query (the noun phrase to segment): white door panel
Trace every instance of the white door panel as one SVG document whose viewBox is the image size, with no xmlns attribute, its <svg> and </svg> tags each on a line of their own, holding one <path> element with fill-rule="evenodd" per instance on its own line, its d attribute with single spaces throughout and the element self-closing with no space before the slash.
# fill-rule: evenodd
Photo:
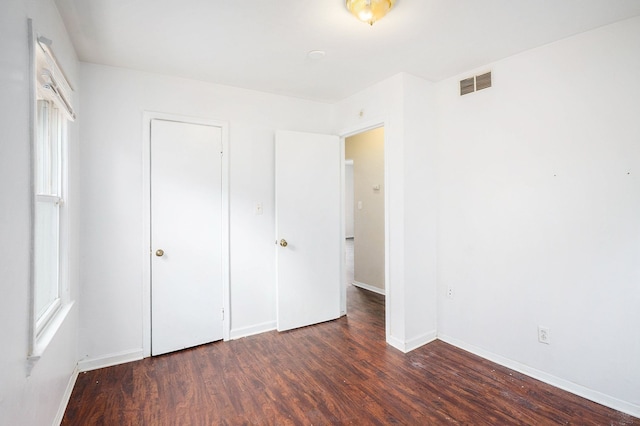
<svg viewBox="0 0 640 426">
<path fill-rule="evenodd" d="M 340 316 L 341 267 L 340 257 L 341 249 L 340 227 L 341 223 L 341 157 L 340 142 L 337 136 L 281 131 L 276 134 L 276 220 L 277 254 L 277 329 L 282 331 L 330 320 Z M 286 248 L 279 244 L 282 239 L 287 242 Z"/>
<path fill-rule="evenodd" d="M 157 355 L 222 339 L 222 230 L 221 133 L 220 127 L 154 119 L 151 123 L 151 260 L 152 355 Z M 164 252 L 160 257 L 158 249 Z"/>
</svg>

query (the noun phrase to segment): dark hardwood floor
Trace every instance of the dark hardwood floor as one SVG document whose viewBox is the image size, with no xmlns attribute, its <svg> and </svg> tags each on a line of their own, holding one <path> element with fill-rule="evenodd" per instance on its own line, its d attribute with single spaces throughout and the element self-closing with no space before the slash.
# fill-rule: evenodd
<svg viewBox="0 0 640 426">
<path fill-rule="evenodd" d="M 640 425 L 640 419 L 615 411 L 545 384 L 439 341 L 432 342 L 406 355 L 386 344 L 384 338 L 384 300 L 381 296 L 349 286 L 349 317 L 284 333 L 271 332 L 233 341 L 215 343 L 171 354 L 80 374 L 64 416 L 63 425 L 321 425 L 333 424 L 381 425 L 392 424 L 421 425 L 457 424 L 474 425 L 543 425 L 562 424 L 585 425 Z"/>
</svg>

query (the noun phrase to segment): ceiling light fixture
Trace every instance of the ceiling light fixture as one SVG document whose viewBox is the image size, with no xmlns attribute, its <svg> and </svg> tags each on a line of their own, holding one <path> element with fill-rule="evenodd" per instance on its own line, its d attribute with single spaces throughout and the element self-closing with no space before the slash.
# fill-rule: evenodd
<svg viewBox="0 0 640 426">
<path fill-rule="evenodd" d="M 386 15 L 391 9 L 397 0 L 346 0 L 346 6 L 349 11 L 361 21 L 368 23 L 371 25 Z"/>
</svg>

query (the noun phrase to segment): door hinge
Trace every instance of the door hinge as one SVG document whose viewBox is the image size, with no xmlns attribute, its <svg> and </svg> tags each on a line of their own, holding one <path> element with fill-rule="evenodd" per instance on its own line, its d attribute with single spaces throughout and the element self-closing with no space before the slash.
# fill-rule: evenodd
<svg viewBox="0 0 640 426">
<path fill-rule="evenodd" d="M 224 320 L 225 316 L 224 308 L 222 308 L 221 313 L 221 319 Z"/>
</svg>

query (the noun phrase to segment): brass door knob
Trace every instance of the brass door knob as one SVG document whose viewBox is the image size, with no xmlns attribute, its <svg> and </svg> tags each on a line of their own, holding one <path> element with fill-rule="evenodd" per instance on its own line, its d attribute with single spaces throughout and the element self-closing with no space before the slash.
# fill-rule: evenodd
<svg viewBox="0 0 640 426">
<path fill-rule="evenodd" d="M 155 254 L 157 255 L 155 256 L 162 257 L 164 255 L 164 251 L 162 249 L 158 249 Z"/>
<path fill-rule="evenodd" d="M 288 244 L 286 240 L 285 239 L 281 239 L 280 241 L 280 245 L 283 247 L 286 247 Z"/>
</svg>

